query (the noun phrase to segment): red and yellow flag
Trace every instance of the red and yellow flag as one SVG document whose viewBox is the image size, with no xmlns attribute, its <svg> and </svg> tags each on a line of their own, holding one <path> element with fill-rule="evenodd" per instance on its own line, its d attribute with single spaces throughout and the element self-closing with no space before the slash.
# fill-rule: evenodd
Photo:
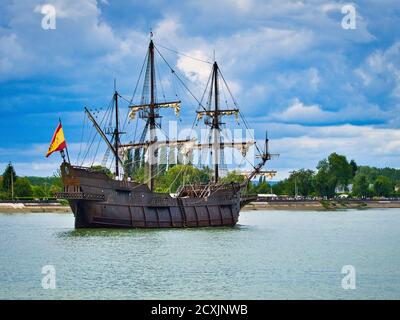
<svg viewBox="0 0 400 320">
<path fill-rule="evenodd" d="M 53 135 L 49 148 L 47 152 L 46 157 L 50 156 L 53 152 L 58 151 L 60 151 L 66 148 L 66 143 L 61 123 L 59 123 Z"/>
</svg>

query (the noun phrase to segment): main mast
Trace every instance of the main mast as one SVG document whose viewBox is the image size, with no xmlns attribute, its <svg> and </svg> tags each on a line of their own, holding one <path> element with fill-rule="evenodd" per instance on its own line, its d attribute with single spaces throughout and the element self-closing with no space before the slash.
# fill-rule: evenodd
<svg viewBox="0 0 400 320">
<path fill-rule="evenodd" d="M 213 69 L 214 91 L 214 114 L 213 112 L 211 131 L 213 132 L 214 138 L 214 145 L 213 149 L 214 155 L 214 180 L 216 184 L 219 179 L 219 159 L 220 147 L 219 143 L 220 138 L 219 136 L 220 130 L 219 111 L 218 78 L 218 65 L 216 60 L 213 65 Z"/>
<path fill-rule="evenodd" d="M 120 144 L 119 147 L 125 150 L 137 149 L 143 149 L 147 155 L 147 163 L 145 164 L 147 184 L 150 190 L 154 192 L 155 186 L 155 177 L 158 171 L 158 157 L 157 150 L 161 145 L 170 146 L 179 146 L 185 143 L 192 142 L 190 139 L 171 141 L 167 140 L 163 141 L 158 141 L 157 132 L 156 133 L 157 127 L 162 127 L 155 121 L 160 118 L 159 111 L 160 108 L 171 108 L 175 109 L 175 114 L 179 115 L 180 105 L 181 101 L 171 101 L 157 102 L 155 67 L 155 50 L 157 50 L 151 38 L 148 49 L 146 73 L 144 80 L 142 98 L 141 104 L 135 105 L 130 105 L 129 119 L 134 119 L 138 111 L 141 119 L 146 119 L 146 124 L 144 128 L 139 142 L 132 142 L 125 144 Z M 148 134 L 149 132 L 149 139 L 144 141 Z"/>
<path fill-rule="evenodd" d="M 156 131 L 156 124 L 155 120 L 156 116 L 154 111 L 155 107 L 155 79 L 154 56 L 154 45 L 153 40 L 151 40 L 149 46 L 150 70 L 150 98 L 149 113 L 148 118 L 150 129 L 150 134 L 149 157 L 148 159 L 149 163 L 149 177 L 148 186 L 151 191 L 155 190 L 154 189 L 154 174 L 156 167 L 154 163 L 154 152 L 152 147 L 156 140 L 155 129 Z"/>
</svg>

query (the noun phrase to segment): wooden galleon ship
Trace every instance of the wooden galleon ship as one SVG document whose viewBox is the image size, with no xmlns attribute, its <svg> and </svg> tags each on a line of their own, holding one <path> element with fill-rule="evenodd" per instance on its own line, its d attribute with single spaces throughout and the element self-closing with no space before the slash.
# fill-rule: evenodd
<svg viewBox="0 0 400 320">
<path fill-rule="evenodd" d="M 109 228 L 139 228 L 204 227 L 234 226 L 238 221 L 240 209 L 250 201 L 254 200 L 253 196 L 246 195 L 245 190 L 250 180 L 262 172 L 262 168 L 271 157 L 268 151 L 268 138 L 262 151 L 257 147 L 255 140 L 240 142 L 221 140 L 221 131 L 224 124 L 221 118 L 241 114 L 238 108 L 222 108 L 219 97 L 220 81 L 226 83 L 216 62 L 211 63 L 212 68 L 205 92 L 209 89 L 207 105 L 195 98 L 199 105 L 194 115 L 197 122 L 203 119 L 210 133 L 207 144 L 191 139 L 159 140 L 158 132 L 161 127 L 160 110 L 172 108 L 179 112 L 181 101 L 162 101 L 157 97 L 155 55 L 157 51 L 169 67 L 172 74 L 178 77 L 151 39 L 142 69 L 145 73 L 143 84 L 143 90 L 140 103 L 134 104 L 130 101 L 127 115 L 131 119 L 138 113 L 137 119 L 143 120 L 143 131 L 139 141 L 121 142 L 120 116 L 119 103 L 123 97 L 115 88 L 111 104 L 113 124 L 106 129 L 89 109 L 85 107 L 85 113 L 96 133 L 106 144 L 106 153 L 112 155 L 113 175 L 92 166 L 74 165 L 65 160 L 61 165 L 61 173 L 63 185 L 63 192 L 58 193 L 57 197 L 68 201 L 75 217 L 75 228 L 92 228 L 96 227 Z M 159 158 L 158 153 L 160 146 L 190 150 L 207 150 L 213 159 L 211 180 L 199 183 L 184 183 L 173 193 L 155 191 L 155 183 L 159 167 Z M 258 151 L 259 161 L 245 177 L 243 182 L 221 183 L 220 172 L 221 153 L 226 148 L 235 148 L 241 150 L 243 154 L 250 148 L 255 146 Z M 140 166 L 144 167 L 145 177 L 144 181 L 134 181 L 130 173 Z M 184 87 L 195 97 L 185 84 Z"/>
</svg>

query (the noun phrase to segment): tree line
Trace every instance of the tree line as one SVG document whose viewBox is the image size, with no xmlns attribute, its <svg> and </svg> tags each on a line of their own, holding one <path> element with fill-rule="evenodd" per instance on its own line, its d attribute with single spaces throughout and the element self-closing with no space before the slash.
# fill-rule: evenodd
<svg viewBox="0 0 400 320">
<path fill-rule="evenodd" d="M 399 188 L 400 186 L 400 170 L 392 168 L 378 168 L 366 166 L 358 166 L 354 160 L 348 161 L 346 156 L 333 153 L 327 158 L 319 161 L 316 170 L 302 169 L 293 171 L 288 178 L 283 180 L 272 186 L 273 192 L 278 195 L 286 195 L 293 196 L 297 195 L 305 197 L 316 196 L 331 198 L 340 193 L 346 193 L 355 197 L 367 198 L 376 196 L 379 197 L 400 196 Z"/>
<path fill-rule="evenodd" d="M 17 176 L 14 168 L 11 163 L 9 163 L 0 177 L 0 200 L 19 199 L 30 199 L 39 198 L 37 199 L 53 198 L 55 192 L 60 192 L 62 189 L 62 182 L 60 177 L 57 172 L 51 177 L 23 177 Z"/>
</svg>

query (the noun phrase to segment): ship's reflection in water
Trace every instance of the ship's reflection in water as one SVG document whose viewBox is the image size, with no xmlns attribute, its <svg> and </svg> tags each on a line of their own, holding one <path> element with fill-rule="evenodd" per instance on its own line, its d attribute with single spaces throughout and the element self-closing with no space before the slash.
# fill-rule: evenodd
<svg viewBox="0 0 400 320">
<path fill-rule="evenodd" d="M 242 212 L 238 225 L 233 228 L 156 229 L 89 229 L 73 230 L 73 215 L 57 214 L 40 214 L 0 215 L 0 251 L 2 255 L 0 262 L 0 298 L 55 299 L 207 299 L 298 299 L 321 298 L 327 299 L 368 298 L 399 298 L 400 256 L 398 248 L 400 213 L 395 210 L 380 210 L 329 212 L 264 212 L 260 211 Z M 341 286 L 343 265 L 353 265 L 357 273 L 357 290 L 343 290 Z M 41 286 L 42 275 L 41 270 L 44 265 L 53 265 L 56 271 L 56 290 L 44 290 Z"/>
<path fill-rule="evenodd" d="M 233 227 L 212 227 L 190 228 L 164 228 L 166 229 L 152 228 L 145 229 L 137 228 L 132 229 L 128 228 L 117 228 L 113 229 L 107 228 L 94 228 L 76 229 L 68 231 L 61 232 L 56 235 L 62 237 L 125 237 L 123 236 L 129 237 L 144 236 L 148 235 L 149 237 L 154 236 L 161 233 L 176 232 L 194 232 L 219 233 L 232 232 L 245 231 L 251 229 L 251 227 L 239 224 Z"/>
</svg>

